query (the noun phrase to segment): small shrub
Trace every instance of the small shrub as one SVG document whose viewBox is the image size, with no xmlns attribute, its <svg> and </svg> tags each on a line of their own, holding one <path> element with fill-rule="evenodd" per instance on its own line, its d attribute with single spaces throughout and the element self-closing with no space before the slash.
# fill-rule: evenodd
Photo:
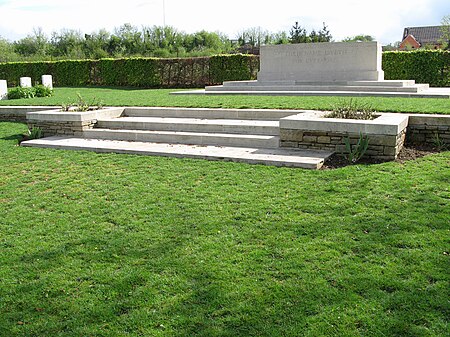
<svg viewBox="0 0 450 337">
<path fill-rule="evenodd" d="M 33 127 L 27 131 L 28 140 L 29 139 L 37 139 L 42 138 L 43 134 L 42 130 L 38 127 Z"/>
<path fill-rule="evenodd" d="M 11 99 L 25 99 L 37 97 L 49 97 L 53 95 L 53 90 L 43 85 L 37 85 L 33 87 L 17 87 L 9 89 L 8 94 L 8 98 Z"/>
<path fill-rule="evenodd" d="M 36 97 L 51 97 L 53 94 L 53 89 L 43 85 L 35 85 L 34 88 Z"/>
<path fill-rule="evenodd" d="M 370 104 L 361 103 L 352 98 L 348 101 L 343 101 L 334 107 L 332 111 L 324 116 L 327 118 L 353 119 L 364 120 L 372 120 L 377 117 L 373 108 Z"/>
<path fill-rule="evenodd" d="M 66 112 L 70 111 L 70 110 L 72 107 L 72 103 L 62 103 L 61 106 L 61 111 Z"/>
<path fill-rule="evenodd" d="M 30 129 L 28 129 L 26 133 L 22 134 L 21 138 L 18 140 L 19 144 L 24 141 L 35 139 L 39 139 L 43 137 L 43 133 L 41 129 L 38 127 L 33 127 Z"/>
<path fill-rule="evenodd" d="M 351 163 L 355 163 L 357 162 L 363 157 L 367 150 L 369 144 L 369 140 L 368 136 L 365 136 L 361 133 L 358 141 L 357 144 L 352 147 L 351 143 L 350 145 L 350 140 L 347 136 L 344 140 L 345 147 L 347 152 L 343 154 L 345 159 L 349 162 Z"/>
<path fill-rule="evenodd" d="M 98 99 L 94 97 L 91 103 L 89 103 L 80 95 L 82 94 L 77 93 L 77 97 L 78 97 L 77 101 L 72 103 L 63 103 L 61 107 L 61 111 L 65 112 L 70 111 L 75 111 L 79 112 L 92 111 L 103 109 L 104 105 L 103 101 Z"/>
<path fill-rule="evenodd" d="M 437 132 L 435 132 L 433 140 L 433 144 L 437 151 L 439 151 L 439 152 L 447 150 L 449 147 L 449 145 L 442 139 L 441 138 Z"/>
<path fill-rule="evenodd" d="M 23 99 L 34 98 L 35 96 L 35 89 L 30 87 L 17 87 L 9 89 L 8 94 L 8 99 Z"/>
</svg>

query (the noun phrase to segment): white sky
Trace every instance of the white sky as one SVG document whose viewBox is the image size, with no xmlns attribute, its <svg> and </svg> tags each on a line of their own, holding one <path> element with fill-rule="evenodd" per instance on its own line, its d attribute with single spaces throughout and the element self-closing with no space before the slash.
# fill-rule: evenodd
<svg viewBox="0 0 450 337">
<path fill-rule="evenodd" d="M 104 28 L 111 32 L 115 28 L 127 22 L 139 27 L 144 26 L 162 25 L 165 12 L 165 23 L 182 31 L 190 33 L 204 29 L 208 31 L 218 31 L 224 33 L 233 39 L 244 29 L 258 26 L 271 32 L 288 31 L 296 21 L 309 30 L 322 28 L 322 22 L 326 23 L 334 39 L 338 41 L 346 37 L 360 34 L 371 35 L 384 44 L 401 40 L 404 27 L 413 26 L 439 25 L 443 16 L 450 14 L 450 0 L 306 0 L 220 0 L 128 0 L 124 1 L 102 0 L 0 0 L 0 36 L 10 40 L 17 40 L 33 32 L 33 28 L 41 27 L 46 34 L 66 28 L 79 30 L 85 34 Z M 165 11 L 162 10 L 165 2 Z"/>
</svg>

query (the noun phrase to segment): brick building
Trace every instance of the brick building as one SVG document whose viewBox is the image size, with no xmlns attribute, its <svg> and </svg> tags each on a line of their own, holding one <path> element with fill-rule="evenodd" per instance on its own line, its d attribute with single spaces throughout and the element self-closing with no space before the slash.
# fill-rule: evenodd
<svg viewBox="0 0 450 337">
<path fill-rule="evenodd" d="M 407 50 L 418 49 L 423 47 L 427 47 L 433 49 L 438 49 L 442 47 L 442 26 L 428 26 L 426 27 L 408 27 L 404 29 L 403 38 L 401 43 L 399 47 L 400 50 Z"/>
</svg>

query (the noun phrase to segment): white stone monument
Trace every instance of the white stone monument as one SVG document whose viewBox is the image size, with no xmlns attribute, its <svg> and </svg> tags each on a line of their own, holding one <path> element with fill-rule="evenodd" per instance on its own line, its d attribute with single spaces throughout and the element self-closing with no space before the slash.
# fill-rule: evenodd
<svg viewBox="0 0 450 337">
<path fill-rule="evenodd" d="M 380 44 L 376 42 L 371 42 L 349 43 L 341 42 L 339 43 L 317 43 L 264 46 L 261 47 L 260 63 L 260 70 L 257 77 L 260 82 L 289 82 L 294 81 L 298 83 L 305 82 L 312 83 L 355 81 L 381 81 L 385 78 L 381 67 L 382 59 L 382 48 Z"/>
<path fill-rule="evenodd" d="M 20 86 L 24 88 L 27 87 L 32 87 L 31 78 L 32 77 L 21 77 L 20 80 Z"/>
<path fill-rule="evenodd" d="M 8 94 L 7 87 L 7 81 L 5 80 L 0 80 L 0 100 L 8 99 L 7 98 L 7 92 Z"/>
<path fill-rule="evenodd" d="M 331 96 L 375 96 L 398 97 L 435 97 L 450 98 L 450 90 L 431 90 L 428 84 L 416 84 L 414 80 L 384 80 L 384 73 L 382 69 L 382 46 L 377 42 L 332 42 L 330 43 L 308 43 L 262 46 L 260 50 L 260 70 L 257 75 L 257 80 L 241 81 L 225 81 L 223 85 L 207 86 L 204 91 L 197 91 L 198 94 L 223 95 L 245 94 L 250 95 L 287 95 L 306 96 L 310 95 Z M 174 94 L 191 94 L 187 91 Z"/>
<path fill-rule="evenodd" d="M 51 89 L 53 89 L 52 75 L 42 75 L 41 80 L 42 78 L 42 85 L 47 87 Z"/>
</svg>

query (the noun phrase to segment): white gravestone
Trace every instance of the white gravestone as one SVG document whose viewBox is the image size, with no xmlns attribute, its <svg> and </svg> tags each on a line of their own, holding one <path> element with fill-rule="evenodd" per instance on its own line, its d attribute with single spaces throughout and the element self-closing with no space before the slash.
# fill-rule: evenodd
<svg viewBox="0 0 450 337">
<path fill-rule="evenodd" d="M 7 81 L 5 80 L 0 80 L 0 100 L 7 99 Z"/>
<path fill-rule="evenodd" d="M 20 80 L 20 86 L 25 88 L 26 87 L 32 87 L 31 78 L 32 77 L 21 77 Z"/>
<path fill-rule="evenodd" d="M 260 54 L 260 71 L 257 77 L 259 82 L 322 82 L 357 81 L 380 81 L 384 80 L 384 73 L 381 68 L 382 56 L 381 45 L 377 42 L 366 42 L 350 43 L 340 42 L 338 43 L 309 43 L 269 46 L 262 46 Z"/>
<path fill-rule="evenodd" d="M 42 85 L 48 87 L 48 88 L 53 89 L 52 75 L 42 75 Z"/>
</svg>

